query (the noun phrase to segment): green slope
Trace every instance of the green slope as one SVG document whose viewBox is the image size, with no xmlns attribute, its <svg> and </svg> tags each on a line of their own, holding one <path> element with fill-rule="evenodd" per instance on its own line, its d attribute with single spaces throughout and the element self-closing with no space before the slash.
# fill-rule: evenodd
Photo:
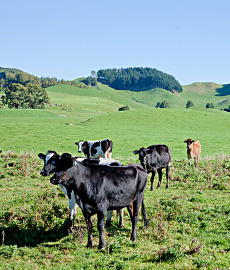
<svg viewBox="0 0 230 270">
<path fill-rule="evenodd" d="M 181 97 L 186 101 L 191 100 L 193 101 L 196 107 L 200 107 L 205 108 L 205 105 L 209 102 L 211 102 L 215 104 L 215 108 L 219 109 L 228 107 L 230 104 L 230 86 L 228 85 L 221 85 L 213 83 L 194 83 L 192 84 L 187 86 L 183 86 L 183 92 L 181 93 Z"/>
<path fill-rule="evenodd" d="M 229 113 L 218 110 L 208 110 L 166 109 L 162 110 L 158 109 L 149 109 L 133 110 L 122 112 L 114 112 L 103 114 L 94 113 L 93 117 L 80 122 L 79 118 L 70 114 L 65 117 L 58 117 L 57 115 L 46 110 L 17 110 L 1 109 L 0 114 L 1 130 L 0 128 L 1 144 L 1 150 L 6 151 L 11 150 L 19 152 L 24 151 L 44 152 L 50 149 L 55 150 L 62 153 L 67 151 L 77 156 L 77 148 L 73 143 L 81 139 L 86 139 L 90 140 L 107 138 L 111 138 L 114 142 L 113 157 L 125 161 L 130 160 L 137 161 L 137 157 L 133 155 L 133 150 L 153 144 L 166 144 L 172 149 L 172 159 L 182 160 L 186 158 L 186 147 L 183 141 L 188 138 L 199 139 L 202 145 L 202 158 L 209 156 L 215 156 L 216 153 L 222 154 L 229 154 L 230 142 L 230 122 Z"/>
</svg>

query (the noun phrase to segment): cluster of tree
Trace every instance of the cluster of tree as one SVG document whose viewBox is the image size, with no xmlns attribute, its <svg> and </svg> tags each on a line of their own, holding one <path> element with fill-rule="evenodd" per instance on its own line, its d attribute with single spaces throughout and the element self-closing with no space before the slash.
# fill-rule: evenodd
<svg viewBox="0 0 230 270">
<path fill-rule="evenodd" d="M 156 108 L 170 108 L 170 105 L 168 101 L 164 100 L 165 101 L 159 102 L 157 103 Z"/>
<path fill-rule="evenodd" d="M 214 110 L 215 106 L 214 103 L 210 102 L 212 103 L 207 103 L 206 106 L 206 108 L 213 108 Z"/>
<path fill-rule="evenodd" d="M 150 68 L 145 68 L 141 67 L 139 68 L 129 68 L 113 69 L 109 69 L 99 70 L 97 73 L 97 81 L 107 85 L 115 89 L 120 90 L 129 90 L 138 91 L 147 90 L 155 88 L 161 88 L 173 92 L 175 91 L 180 92 L 183 90 L 179 82 L 171 75 L 162 72 L 156 69 Z"/>
<path fill-rule="evenodd" d="M 192 100 L 188 100 L 190 101 L 187 101 L 186 106 L 186 108 L 195 107 L 195 106 Z M 210 102 L 212 103 L 207 103 L 206 106 L 206 108 L 213 108 L 214 110 L 215 106 L 214 103 Z"/>
<path fill-rule="evenodd" d="M 25 109 L 30 108 L 35 109 L 40 108 L 44 108 L 45 104 L 49 102 L 49 98 L 45 89 L 43 89 L 40 85 L 34 84 L 29 83 L 24 86 L 22 84 L 16 83 L 12 83 L 5 91 L 5 95 L 2 95 L 1 100 L 3 104 L 4 105 L 8 105 L 9 108 L 17 108 L 15 109 L 21 108 Z"/>
<path fill-rule="evenodd" d="M 81 82 L 82 82 L 88 86 L 97 86 L 97 79 L 90 76 L 91 77 L 87 77 L 86 79 L 81 80 Z"/>
<path fill-rule="evenodd" d="M 59 84 L 64 84 L 71 85 L 79 87 L 83 86 L 79 83 L 75 81 L 67 81 L 62 79 L 60 80 L 56 78 L 44 77 L 40 78 L 17 69 L 4 68 L 0 68 L 0 88 L 4 89 L 5 88 L 6 88 L 13 83 L 18 83 L 22 85 L 25 85 L 29 83 L 33 84 L 37 84 L 43 88 L 45 88 Z"/>
</svg>

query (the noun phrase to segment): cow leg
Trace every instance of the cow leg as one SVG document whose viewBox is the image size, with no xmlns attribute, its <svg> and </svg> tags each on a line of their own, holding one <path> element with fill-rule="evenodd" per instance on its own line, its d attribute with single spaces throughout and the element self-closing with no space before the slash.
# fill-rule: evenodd
<svg viewBox="0 0 230 270">
<path fill-rule="evenodd" d="M 103 235 L 104 225 L 105 213 L 103 212 L 98 212 L 97 216 L 98 218 L 97 227 L 99 234 L 99 250 L 103 250 L 105 247 L 105 243 Z"/>
<path fill-rule="evenodd" d="M 68 228 L 68 232 L 71 233 L 73 230 L 74 226 L 74 222 L 76 215 L 76 213 L 78 205 L 76 203 L 75 197 L 73 194 L 69 200 L 69 207 L 70 211 L 69 216 Z"/>
<path fill-rule="evenodd" d="M 159 169 L 157 170 L 159 179 L 157 188 L 160 188 L 161 184 L 162 176 L 162 169 Z"/>
<path fill-rule="evenodd" d="M 166 178 L 167 182 L 166 185 L 166 189 L 169 188 L 169 175 L 170 171 L 170 167 L 169 164 L 166 168 Z"/>
<path fill-rule="evenodd" d="M 137 231 L 136 225 L 137 225 L 139 209 L 143 199 L 143 195 L 138 194 L 137 197 L 136 201 L 133 202 L 133 207 L 132 224 L 132 231 L 130 240 L 133 241 L 137 240 L 136 239 Z"/>
<path fill-rule="evenodd" d="M 112 210 L 108 210 L 110 211 L 107 211 L 107 216 L 106 223 L 105 227 L 107 228 L 111 226 L 111 220 L 113 211 Z M 119 209 L 121 210 L 118 210 L 119 214 L 119 228 L 122 228 L 124 226 L 123 221 L 123 209 Z"/>
<path fill-rule="evenodd" d="M 132 221 L 133 211 L 133 204 L 129 205 L 131 206 L 127 206 L 127 209 L 129 213 L 131 221 Z"/>
<path fill-rule="evenodd" d="M 123 218 L 123 209 L 120 209 L 119 212 L 119 228 L 120 228 L 124 227 Z"/>
<path fill-rule="evenodd" d="M 84 212 L 83 213 L 83 214 L 85 218 L 87 229 L 88 233 L 88 237 L 87 248 L 92 248 L 93 246 L 92 229 L 93 231 L 92 215 L 91 217 L 88 213 Z"/>
<path fill-rule="evenodd" d="M 145 206 L 144 202 L 144 198 L 143 197 L 142 204 L 142 214 L 144 222 L 144 226 L 147 227 L 148 227 L 149 222 L 147 218 Z"/>
<path fill-rule="evenodd" d="M 188 158 L 189 162 L 189 166 L 191 166 L 191 160 L 189 156 Z"/>
<path fill-rule="evenodd" d="M 111 220 L 113 211 L 112 210 L 108 210 L 110 211 L 107 211 L 107 216 L 106 223 L 105 227 L 107 228 L 110 227 L 111 223 Z"/>
<path fill-rule="evenodd" d="M 153 191 L 153 186 L 155 174 L 156 173 L 154 169 L 152 172 L 151 181 L 151 186 L 150 190 Z"/>
<path fill-rule="evenodd" d="M 194 158 L 194 161 L 195 167 L 198 167 L 198 158 Z"/>
</svg>

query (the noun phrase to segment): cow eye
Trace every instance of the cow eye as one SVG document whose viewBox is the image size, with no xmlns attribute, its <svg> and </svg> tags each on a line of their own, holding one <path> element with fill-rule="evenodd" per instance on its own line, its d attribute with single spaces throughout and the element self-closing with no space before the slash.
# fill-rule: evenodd
<svg viewBox="0 0 230 270">
<path fill-rule="evenodd" d="M 55 161 L 50 162 L 55 165 Z"/>
</svg>

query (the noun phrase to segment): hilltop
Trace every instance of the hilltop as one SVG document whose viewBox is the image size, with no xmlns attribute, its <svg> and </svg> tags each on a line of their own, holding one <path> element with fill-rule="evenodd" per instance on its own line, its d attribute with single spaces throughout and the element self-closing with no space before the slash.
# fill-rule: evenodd
<svg viewBox="0 0 230 270">
<path fill-rule="evenodd" d="M 195 107 L 204 109 L 207 103 L 212 102 L 215 106 L 216 109 L 228 108 L 230 104 L 230 84 L 223 85 L 210 82 L 196 82 L 189 85 L 184 85 L 181 92 L 171 92 L 161 88 L 156 88 L 148 90 L 137 91 L 127 90 L 117 90 L 104 84 L 97 82 L 97 86 L 88 86 L 82 82 L 86 78 L 80 78 L 70 81 L 59 80 L 55 78 L 39 78 L 17 69 L 5 68 L 0 68 L 0 86 L 3 87 L 3 86 L 13 82 L 18 82 L 24 84 L 29 82 L 38 84 L 45 88 L 50 96 L 54 100 L 61 100 L 63 103 L 75 103 L 75 98 L 78 98 L 79 107 L 85 108 L 87 107 L 91 108 L 91 103 L 95 103 L 93 107 L 96 111 L 113 111 L 118 110 L 119 107 L 126 105 L 132 109 L 155 108 L 158 102 L 165 100 L 169 103 L 170 108 L 176 108 L 180 109 L 185 108 L 187 101 L 190 100 L 194 103 Z M 114 104 L 104 109 L 101 108 L 101 103 Z M 55 95 L 63 96 L 60 99 Z M 100 98 L 96 101 L 95 97 Z M 86 102 L 83 97 L 87 98 Z"/>
</svg>

